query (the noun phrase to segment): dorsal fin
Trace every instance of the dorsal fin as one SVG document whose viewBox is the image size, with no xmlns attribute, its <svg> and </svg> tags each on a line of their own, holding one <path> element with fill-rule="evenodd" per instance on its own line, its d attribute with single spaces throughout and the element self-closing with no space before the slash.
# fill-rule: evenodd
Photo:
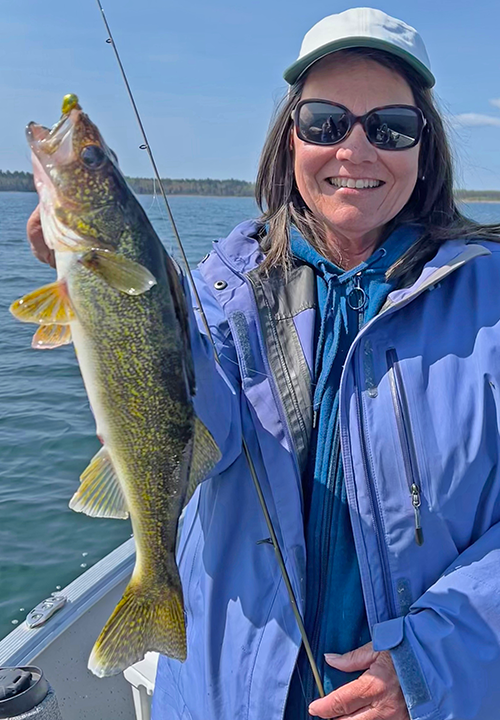
<svg viewBox="0 0 500 720">
<path fill-rule="evenodd" d="M 191 396 L 195 395 L 196 385 L 194 367 L 192 356 L 190 339 L 189 318 L 186 298 L 179 278 L 179 274 L 174 263 L 165 251 L 165 261 L 168 280 L 172 299 L 176 316 L 179 326 L 181 340 L 183 347 L 183 354 L 188 384 Z"/>
<path fill-rule="evenodd" d="M 208 475 L 209 473 L 221 458 L 221 453 L 211 433 L 200 419 L 195 417 L 188 481 L 185 501 L 185 505 L 189 502 L 197 487 Z"/>
</svg>

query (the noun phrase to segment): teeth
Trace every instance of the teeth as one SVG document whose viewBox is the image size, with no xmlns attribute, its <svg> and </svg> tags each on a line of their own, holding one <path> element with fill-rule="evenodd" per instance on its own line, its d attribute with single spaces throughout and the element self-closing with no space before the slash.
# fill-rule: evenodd
<svg viewBox="0 0 500 720">
<path fill-rule="evenodd" d="M 382 182 L 378 180 L 366 179 L 358 179 L 356 180 L 352 178 L 336 178 L 329 178 L 328 180 L 330 184 L 336 187 L 344 187 L 360 189 L 365 188 L 378 187 Z"/>
</svg>

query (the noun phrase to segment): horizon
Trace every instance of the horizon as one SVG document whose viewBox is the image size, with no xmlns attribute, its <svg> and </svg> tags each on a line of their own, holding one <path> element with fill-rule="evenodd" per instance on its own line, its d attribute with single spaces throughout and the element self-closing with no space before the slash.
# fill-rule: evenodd
<svg viewBox="0 0 500 720">
<path fill-rule="evenodd" d="M 187 183 L 192 182 L 243 183 L 241 184 L 255 185 L 255 181 L 248 180 L 244 180 L 240 178 L 221 178 L 201 177 L 197 178 L 193 177 L 181 177 L 177 178 L 169 177 L 162 177 L 160 180 L 170 182 L 183 182 Z M 496 193 L 500 194 L 500 189 L 486 188 L 481 189 L 475 188 L 466 188 L 455 186 L 454 193 Z M 156 182 L 156 179 L 152 176 L 133 176 L 127 175 L 125 180 L 136 181 Z M 31 170 L 4 170 L 0 167 L 0 180 L 4 174 L 23 174 L 32 175 Z M 32 192 L 36 192 L 34 187 Z M 1 186 L 0 191 L 2 191 Z"/>
<path fill-rule="evenodd" d="M 144 0 L 140 13 L 116 0 L 108 0 L 105 10 L 135 96 L 162 177 L 200 179 L 237 179 L 254 183 L 260 154 L 275 103 L 287 90 L 281 72 L 296 58 L 302 37 L 311 26 L 333 10 L 337 12 L 364 3 L 343 3 L 333 9 L 316 0 L 292 13 L 288 2 L 255 0 L 251 7 L 237 7 L 225 0 L 216 0 L 208 6 L 199 0 L 186 5 L 167 6 L 159 0 Z M 152 175 L 147 154 L 138 149 L 142 141 L 95 2 L 91 0 L 68 6 L 60 0 L 20 0 L 4 9 L 0 31 L 0 54 L 4 71 L 0 79 L 0 127 L 3 139 L 0 165 L 11 172 L 30 171 L 30 157 L 23 130 L 31 118 L 50 126 L 58 117 L 62 96 L 73 91 L 116 152 L 125 175 L 146 178 Z M 436 96 L 449 131 L 457 166 L 455 187 L 468 190 L 500 190 L 500 84 L 497 78 L 496 29 L 500 16 L 500 6 L 496 0 L 483 0 L 480 13 L 474 5 L 454 3 L 452 13 L 444 13 L 436 19 L 435 2 L 423 0 L 417 5 L 390 0 L 371 4 L 417 28 L 424 39 L 436 79 Z"/>
<path fill-rule="evenodd" d="M 255 181 L 232 177 L 228 178 L 196 177 L 162 177 L 161 181 L 178 182 L 207 182 L 227 183 L 231 182 L 255 185 Z M 462 192 L 469 193 L 496 193 L 500 194 L 500 189 L 488 188 L 466 188 L 455 186 L 453 192 L 458 193 Z M 137 181 L 155 182 L 157 180 L 152 176 L 134 176 L 126 175 L 126 180 Z M 0 178 L 7 173 L 15 174 L 15 173 L 32 175 L 31 170 L 4 170 L 0 167 Z M 36 192 L 34 187 L 32 192 Z"/>
</svg>

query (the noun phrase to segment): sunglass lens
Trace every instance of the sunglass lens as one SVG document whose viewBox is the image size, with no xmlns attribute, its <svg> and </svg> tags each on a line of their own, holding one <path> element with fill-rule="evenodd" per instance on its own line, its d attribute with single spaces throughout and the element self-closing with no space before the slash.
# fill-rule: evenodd
<svg viewBox="0 0 500 720">
<path fill-rule="evenodd" d="M 349 128 L 349 121 L 343 109 L 329 104 L 317 102 L 311 102 L 301 106 L 299 111 L 298 124 L 299 134 L 305 141 L 320 144 L 333 144 L 340 141 L 345 135 Z"/>
<path fill-rule="evenodd" d="M 420 117 L 417 112 L 410 108 L 388 108 L 373 113 L 366 119 L 366 131 L 369 139 L 374 145 L 383 149 L 403 149 L 415 145 L 420 133 L 421 125 Z"/>
</svg>

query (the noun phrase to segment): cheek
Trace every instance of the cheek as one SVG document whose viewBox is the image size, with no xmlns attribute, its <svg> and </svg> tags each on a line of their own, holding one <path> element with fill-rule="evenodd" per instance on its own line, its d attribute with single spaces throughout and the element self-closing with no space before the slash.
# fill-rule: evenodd
<svg viewBox="0 0 500 720">
<path fill-rule="evenodd" d="M 419 147 L 398 153 L 394 153 L 389 157 L 384 159 L 386 168 L 392 177 L 392 186 L 388 191 L 383 207 L 390 208 L 392 215 L 397 214 L 406 204 L 410 198 L 418 180 L 419 160 Z"/>
<path fill-rule="evenodd" d="M 386 164 L 389 168 L 395 180 L 397 186 L 405 186 L 414 185 L 418 176 L 419 156 L 419 147 L 396 153 L 386 160 Z"/>
<path fill-rule="evenodd" d="M 317 175 L 328 160 L 325 151 L 318 151 L 317 147 L 311 145 L 307 145 L 300 143 L 295 143 L 294 152 L 294 173 L 297 186 L 304 200 L 308 202 L 308 196 L 314 195 L 320 192 L 318 185 Z"/>
</svg>

